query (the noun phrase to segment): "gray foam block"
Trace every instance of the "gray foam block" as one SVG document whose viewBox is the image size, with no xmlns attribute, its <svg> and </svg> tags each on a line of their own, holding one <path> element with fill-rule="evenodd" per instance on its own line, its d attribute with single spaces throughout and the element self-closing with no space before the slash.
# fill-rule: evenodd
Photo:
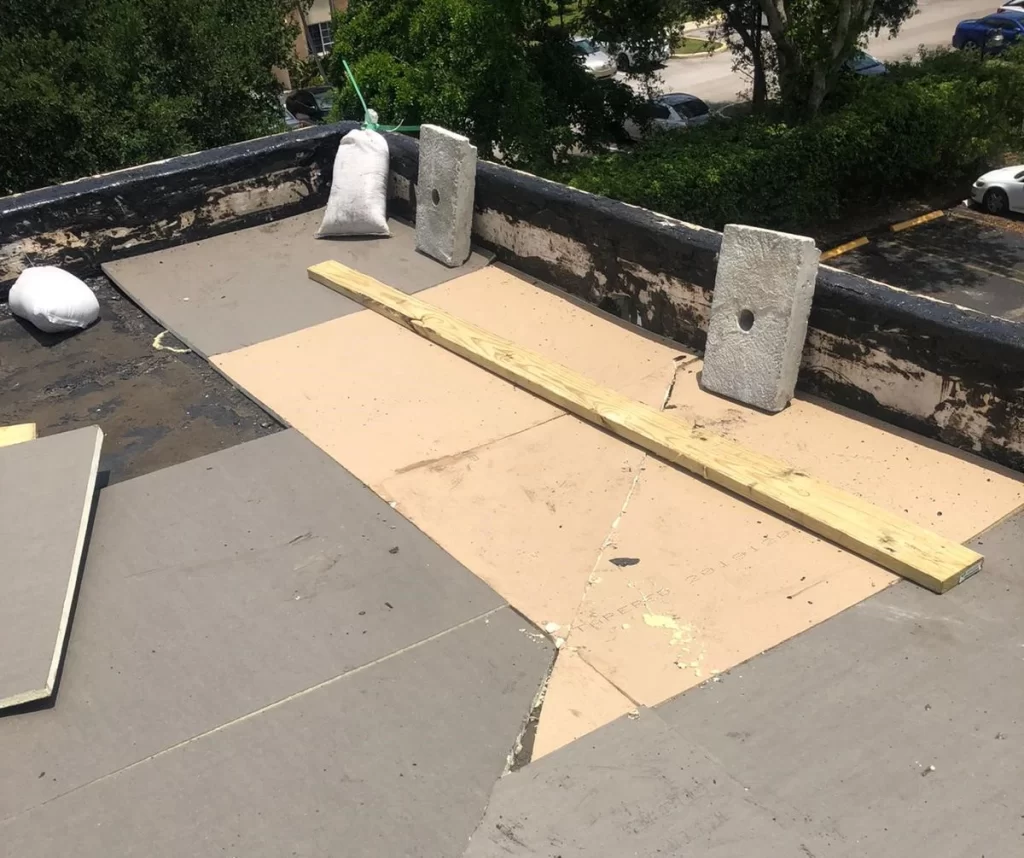
<svg viewBox="0 0 1024 858">
<path fill-rule="evenodd" d="M 700 386 L 707 390 L 770 412 L 781 411 L 793 399 L 816 281 L 819 253 L 812 239 L 753 227 L 730 224 L 725 228 L 717 271 Z"/>
<path fill-rule="evenodd" d="M 103 434 L 98 427 L 88 427 L 0 448 L 0 668 L 0 709 L 49 698 L 54 690 L 68 628 L 93 499 Z"/>
<path fill-rule="evenodd" d="M 155 858 L 224 855 L 273 858 L 281 856 L 455 858 L 462 853 L 521 729 L 554 653 L 550 645 L 523 634 L 521 618 L 508 608 L 501 610 L 192 740 L 5 821 L 2 828 L 5 854 L 27 858 L 73 855 L 91 858 L 146 855 Z"/>
<path fill-rule="evenodd" d="M 416 219 L 416 242 L 419 250 L 450 267 L 463 266 L 470 254 L 470 243 L 475 193 L 477 150 L 468 139 L 438 126 L 426 125 L 421 127 Z"/>
<path fill-rule="evenodd" d="M 457 273 L 416 251 L 415 230 L 406 224 L 391 220 L 391 238 L 314 238 L 324 212 L 320 210 L 148 254 L 104 264 L 101 269 L 139 306 L 199 354 L 208 357 L 261 342 L 364 309 L 360 305 L 308 279 L 306 268 L 331 258 L 409 294 L 446 282 Z M 469 271 L 485 266 L 491 257 L 473 252 L 467 263 Z"/>
<path fill-rule="evenodd" d="M 986 573 L 940 597 L 904 581 L 707 684 L 658 707 L 658 713 L 682 734 L 701 745 L 788 827 L 798 831 L 811 854 L 841 858 L 1020 854 L 1024 839 L 1024 816 L 1018 796 L 1024 762 L 1024 515 L 1020 513 L 970 543 L 986 555 Z"/>
<path fill-rule="evenodd" d="M 643 710 L 637 719 L 622 718 L 502 779 L 495 787 L 484 818 L 472 838 L 464 858 L 496 858 L 548 856 L 563 858 L 593 858 L 597 856 L 700 856 L 704 858 L 751 858 L 755 856 L 806 858 L 795 838 L 780 828 L 738 781 L 731 778 L 707 755 L 666 726 L 656 714 Z"/>
<path fill-rule="evenodd" d="M 370 663 L 505 604 L 500 597 L 300 434 L 287 430 L 104 489 L 100 492 L 57 707 L 0 721 L 0 817 L 22 811 L 296 693 Z"/>
</svg>

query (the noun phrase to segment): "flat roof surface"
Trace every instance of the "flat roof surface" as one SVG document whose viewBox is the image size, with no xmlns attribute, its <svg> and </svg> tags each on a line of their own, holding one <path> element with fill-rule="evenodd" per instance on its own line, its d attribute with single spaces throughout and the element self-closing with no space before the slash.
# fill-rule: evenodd
<svg viewBox="0 0 1024 858">
<path fill-rule="evenodd" d="M 525 634 L 521 618 L 494 592 L 294 430 L 283 431 L 101 490 L 61 684 L 53 707 L 0 718 L 0 835 L 9 854 L 23 856 L 210 855 L 340 854 L 364 856 L 458 854 L 482 814 L 492 785 L 504 769 L 550 666 L 554 648 L 542 637 Z"/>
<path fill-rule="evenodd" d="M 391 236 L 386 241 L 356 237 L 318 239 L 315 235 L 324 213 L 321 209 L 236 232 L 102 265 L 103 270 L 123 292 L 163 325 L 173 330 L 186 344 L 205 357 L 230 351 L 360 310 L 354 302 L 309 280 L 304 269 L 315 261 L 335 259 L 411 294 L 488 264 L 490 256 L 474 250 L 464 267 L 455 271 L 416 251 L 414 229 L 401 221 L 390 219 Z"/>
<path fill-rule="evenodd" d="M 499 781 L 465 858 L 551 855 L 572 858 L 606 855 L 825 856 L 1018 855 L 1024 835 L 1024 820 L 1017 797 L 1024 760 L 1024 550 L 1024 516 L 1018 514 L 970 543 L 987 556 L 984 574 L 940 597 L 904 581 L 705 684 L 635 718 L 624 717 Z"/>
<path fill-rule="evenodd" d="M 653 706 L 840 612 L 899 579 L 888 572 L 638 450 L 372 312 L 362 311 L 211 358 L 214 365 L 282 420 L 302 432 L 497 590 L 539 627 L 565 642 L 549 685 L 533 748 L 535 756 L 552 750 L 638 705 Z M 418 293 L 420 298 L 654 407 L 660 407 L 879 504 L 959 542 L 970 538 L 1024 503 L 1021 475 L 817 400 L 799 399 L 780 415 L 769 416 L 701 391 L 697 356 L 602 315 L 493 264 Z"/>
<path fill-rule="evenodd" d="M 104 433 L 98 484 L 114 483 L 281 430 L 279 424 L 203 360 L 170 335 L 157 339 L 165 330 L 131 303 L 103 275 L 86 279 L 100 302 L 100 320 L 87 330 L 69 335 L 44 334 L 11 314 L 6 304 L 0 304 L 0 425 L 35 422 L 40 436 L 98 424 Z"/>
<path fill-rule="evenodd" d="M 488 265 L 423 288 L 420 297 L 641 400 L 799 467 L 961 542 L 975 537 L 987 568 L 945 596 L 935 596 L 647 455 L 367 310 L 348 312 L 211 355 L 212 366 L 167 336 L 98 278 L 105 323 L 50 346 L 9 318 L 0 325 L 0 356 L 16 357 L 18 386 L 1 401 L 12 422 L 38 420 L 41 435 L 73 421 L 98 422 L 111 440 L 115 475 L 149 474 L 102 489 L 62 683 L 53 708 L 1 719 L 0 832 L 19 854 L 161 854 L 452 855 L 558 854 L 861 855 L 860 837 L 874 854 L 898 856 L 950 842 L 1002 854 L 1016 841 L 1011 776 L 1024 765 L 1024 743 L 1012 742 L 1024 693 L 1023 523 L 1012 516 L 1024 501 L 1022 475 L 810 397 L 771 417 L 701 392 L 699 357 L 500 266 Z M 209 239 L 203 276 L 210 284 L 262 276 L 248 256 L 216 251 L 239 236 Z M 304 240 L 281 250 L 293 279 L 326 256 Z M 393 243 L 368 241 L 360 248 L 370 259 L 392 253 Z M 206 402 L 229 419 L 195 425 Z M 93 378 L 109 405 L 96 413 L 91 383 Z M 138 421 L 145 419 L 147 444 L 132 448 Z M 96 364 L 108 352 L 127 355 L 123 363 Z M 266 408 L 253 406 L 217 370 Z"/>
</svg>

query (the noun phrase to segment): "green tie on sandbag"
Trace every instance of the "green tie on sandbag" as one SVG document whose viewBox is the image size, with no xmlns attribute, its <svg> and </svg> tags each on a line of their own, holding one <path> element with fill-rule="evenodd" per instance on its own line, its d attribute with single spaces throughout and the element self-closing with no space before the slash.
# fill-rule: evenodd
<svg viewBox="0 0 1024 858">
<path fill-rule="evenodd" d="M 342 58 L 342 62 L 347 76 L 363 108 L 364 114 L 363 129 L 386 133 L 395 132 L 416 132 L 420 131 L 420 126 L 409 126 L 399 125 L 392 127 L 381 126 L 378 122 L 378 114 L 368 107 L 352 71 L 346 60 Z"/>
</svg>

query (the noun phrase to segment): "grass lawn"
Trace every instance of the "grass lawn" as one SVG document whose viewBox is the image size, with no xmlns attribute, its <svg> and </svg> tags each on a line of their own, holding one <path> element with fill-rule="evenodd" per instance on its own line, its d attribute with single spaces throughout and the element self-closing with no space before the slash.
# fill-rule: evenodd
<svg viewBox="0 0 1024 858">
<path fill-rule="evenodd" d="M 722 47 L 720 42 L 684 37 L 673 48 L 673 54 L 680 54 L 685 55 L 702 53 L 708 53 Z"/>
<path fill-rule="evenodd" d="M 552 11 L 552 15 L 549 19 L 549 24 L 553 26 L 559 26 L 564 24 L 565 27 L 571 29 L 578 23 L 579 17 L 578 0 L 565 0 L 562 4 L 562 14 L 559 14 L 559 4 L 554 0 L 550 0 L 549 5 Z"/>
</svg>

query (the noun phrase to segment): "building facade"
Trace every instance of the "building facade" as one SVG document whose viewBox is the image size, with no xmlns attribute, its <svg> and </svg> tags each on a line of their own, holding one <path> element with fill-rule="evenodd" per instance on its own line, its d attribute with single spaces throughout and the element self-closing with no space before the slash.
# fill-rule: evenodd
<svg viewBox="0 0 1024 858">
<path fill-rule="evenodd" d="M 297 6 L 290 16 L 299 29 L 294 48 L 296 59 L 305 60 L 314 55 L 325 56 L 329 54 L 333 46 L 333 39 L 331 25 L 333 15 L 346 9 L 348 0 L 314 0 L 307 9 L 301 12 Z M 284 69 L 275 69 L 275 76 L 279 79 L 286 90 L 292 88 L 289 72 Z"/>
</svg>

